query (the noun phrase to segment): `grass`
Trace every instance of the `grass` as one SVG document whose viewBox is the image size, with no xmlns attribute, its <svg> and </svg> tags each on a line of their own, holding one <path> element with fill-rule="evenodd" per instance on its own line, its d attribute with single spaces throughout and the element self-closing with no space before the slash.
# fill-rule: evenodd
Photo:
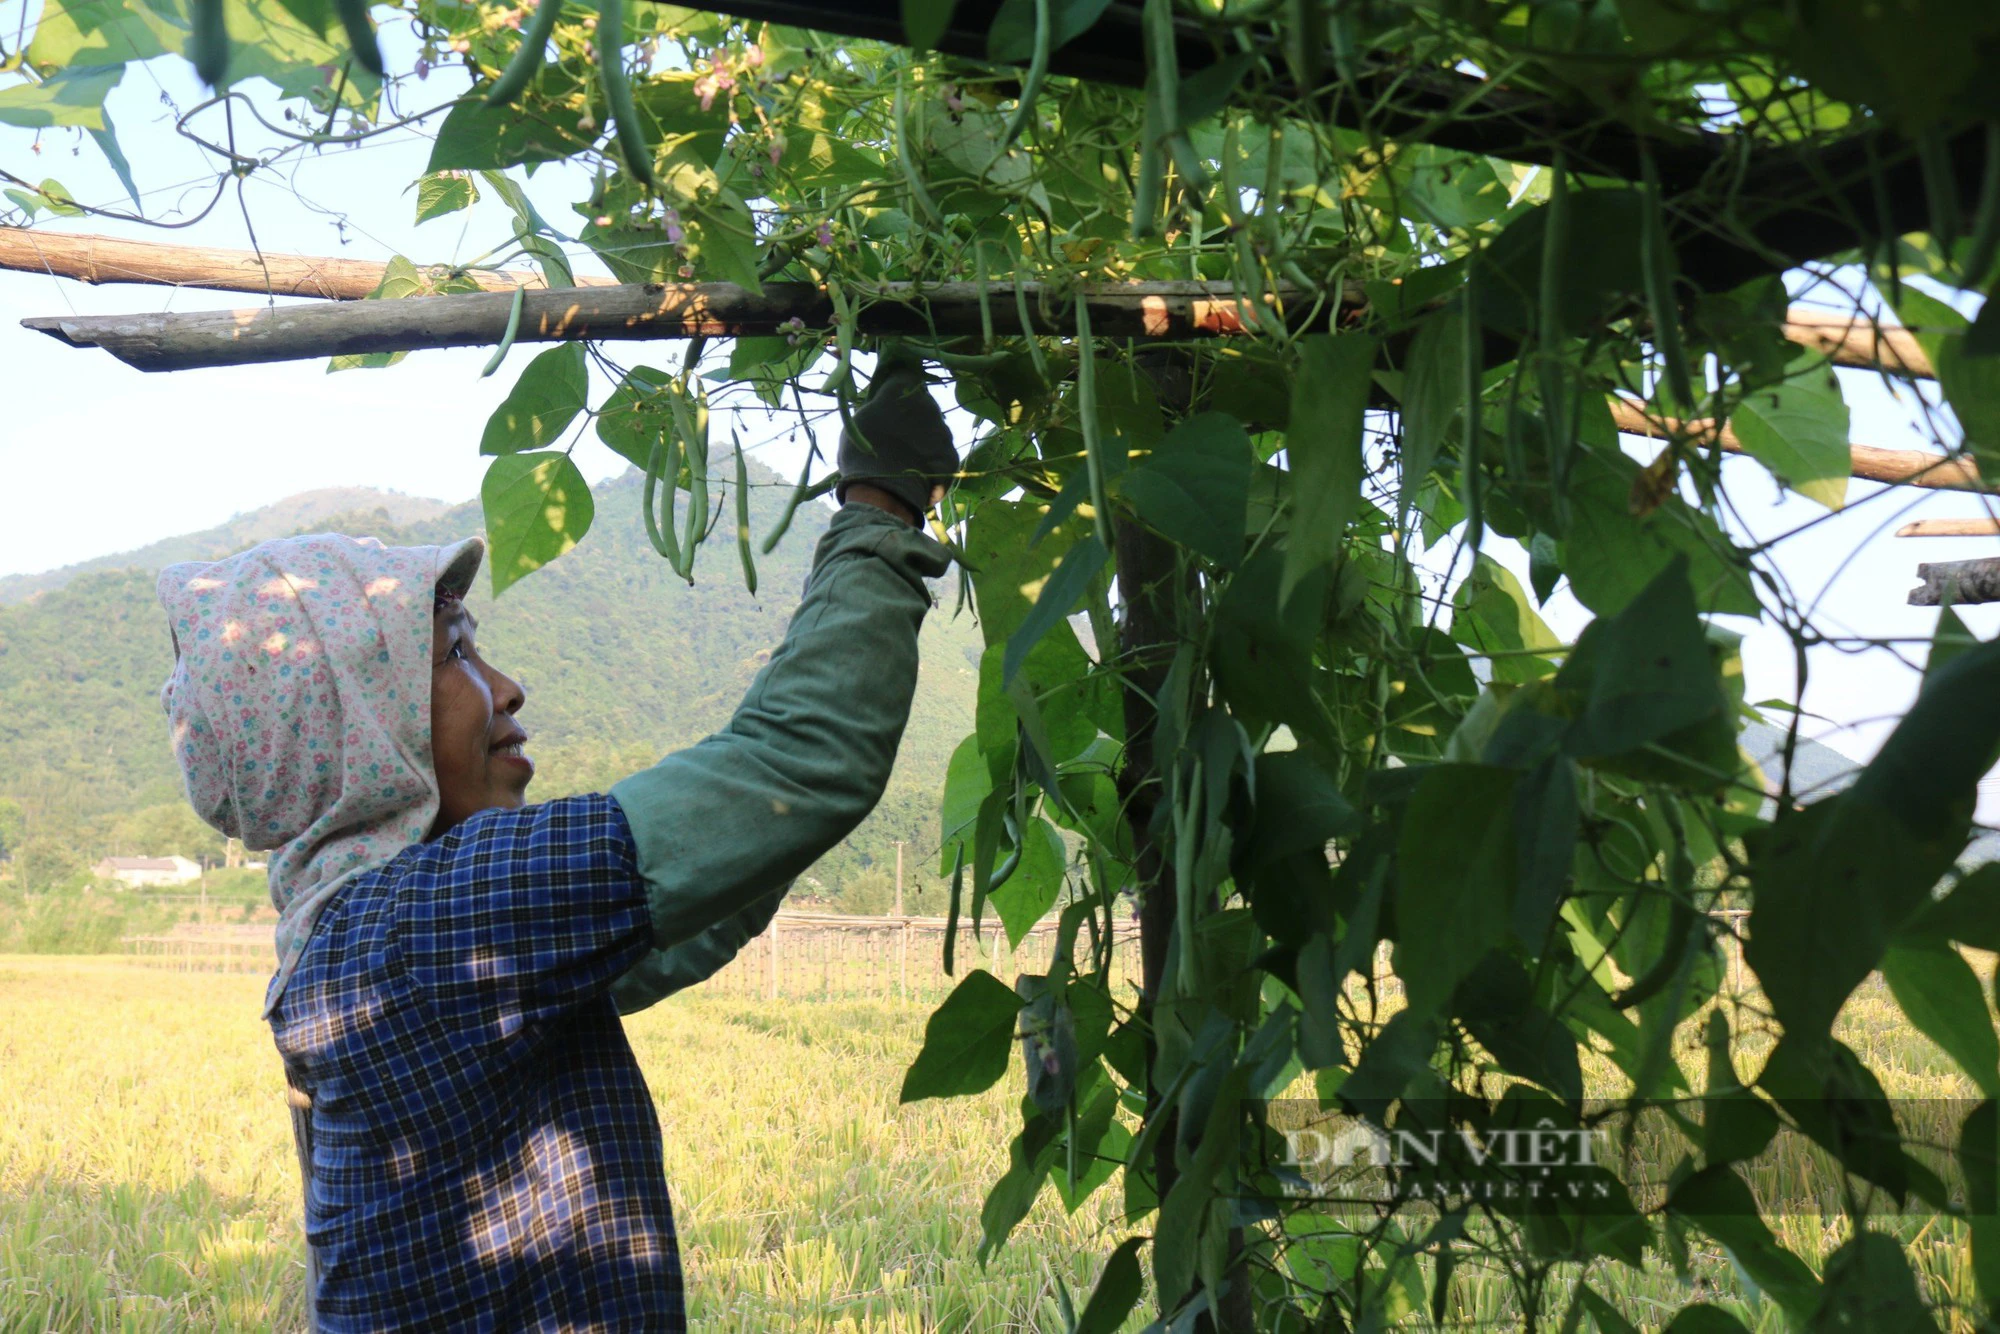
<svg viewBox="0 0 2000 1334">
<path fill-rule="evenodd" d="M 1071 1218 L 1048 1192 L 1012 1241 L 982 1272 L 974 1257 L 983 1194 L 1003 1170 L 1020 1093 L 1006 1084 L 980 1098 L 897 1107 L 894 1094 L 920 1040 L 925 1007 L 888 1002 L 799 1004 L 777 1011 L 759 1001 L 684 999 L 632 1018 L 627 1025 L 659 1106 L 695 1322 L 702 1331 L 1059 1329 L 1057 1282 L 1084 1293 L 1115 1240 L 1115 1191 L 1104 1189 Z M 299 1187 L 276 1057 L 259 1014 L 262 978 L 167 972 L 115 958 L 0 956 L 0 1331 L 297 1328 L 302 1284 Z"/>
<path fill-rule="evenodd" d="M 779 1002 L 726 997 L 678 999 L 627 1022 L 659 1105 L 696 1326 L 703 1331 L 814 1330 L 868 1332 L 1061 1329 L 1057 1285 L 1082 1294 L 1120 1231 L 1116 1187 L 1104 1188 L 1071 1217 L 1048 1190 L 1010 1244 L 983 1271 L 975 1260 L 980 1204 L 1002 1170 L 1017 1115 L 1018 1076 L 983 1097 L 898 1107 L 894 1091 L 919 1042 L 926 1006 L 888 1001 Z M 302 1277 L 297 1180 L 276 1059 L 258 1015 L 262 978 L 149 969 L 122 958 L 0 957 L 0 1331 L 296 1328 Z M 1721 1249 L 1693 1236 L 1685 1277 L 1655 1255 L 1640 1270 L 1598 1261 L 1584 1275 L 1642 1329 L 1658 1329 L 1691 1300 L 1716 1300 L 1758 1331 L 1783 1328 L 1779 1313 L 1740 1284 Z M 1900 1099 L 1975 1097 L 1945 1056 L 1910 1028 L 1878 983 L 1850 1002 L 1840 1031 Z M 1914 1214 L 1878 1221 L 1902 1240 L 1946 1329 L 1970 1329 L 1973 1293 L 1965 1230 L 1953 1221 Z M 1518 1328 L 1522 1303 L 1502 1274 L 1468 1260 L 1451 1286 L 1445 1327 Z M 1778 1238 L 1817 1269 L 1845 1235 L 1838 1214 L 1772 1219 Z M 1408 1326 L 1427 1327 L 1428 1278 L 1410 1285 Z M 1698 1088 L 1703 1054 L 1696 1040 L 1677 1053 Z M 1559 1315 L 1578 1272 L 1567 1269 L 1548 1300 Z M 1751 1037 L 1738 1069 L 1755 1070 L 1762 1039 Z"/>
</svg>

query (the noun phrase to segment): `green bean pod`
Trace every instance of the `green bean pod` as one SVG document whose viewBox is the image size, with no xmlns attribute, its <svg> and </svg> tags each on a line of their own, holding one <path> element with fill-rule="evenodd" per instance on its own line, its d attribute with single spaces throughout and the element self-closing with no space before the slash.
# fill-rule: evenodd
<svg viewBox="0 0 2000 1334">
<path fill-rule="evenodd" d="M 1916 136 L 1916 146 L 1933 237 L 1947 250 L 1962 234 L 1962 217 L 1955 175 L 1941 132 L 1934 127 Z"/>
<path fill-rule="evenodd" d="M 682 564 L 676 568 L 682 578 L 692 583 L 695 554 L 708 526 L 709 504 L 707 445 L 705 423 L 696 418 L 690 409 L 688 392 L 685 385 L 676 385 L 671 406 L 675 432 L 682 442 L 682 450 L 690 476 L 689 489 L 690 501 L 684 524 L 681 546 Z"/>
<path fill-rule="evenodd" d="M 502 338 L 494 353 L 482 370 L 479 378 L 487 378 L 495 373 L 504 360 L 516 339 L 524 306 L 526 286 L 517 286 L 514 293 L 509 315 Z"/>
<path fill-rule="evenodd" d="M 487 106 L 510 105 L 526 88 L 543 66 L 546 49 L 561 11 L 563 0 L 541 0 L 534 15 L 523 32 L 519 47 L 500 77 L 490 88 L 485 99 Z"/>
<path fill-rule="evenodd" d="M 1151 236 L 1155 232 L 1164 191 L 1165 157 L 1160 141 L 1165 133 L 1157 100 L 1149 90 L 1146 96 L 1138 171 L 1133 194 L 1133 207 L 1130 234 L 1134 240 Z"/>
<path fill-rule="evenodd" d="M 230 54 L 230 41 L 226 27 L 223 0 L 192 0 L 191 31 L 187 44 L 187 51 L 199 77 L 211 87 L 218 87 L 225 76 Z"/>
<path fill-rule="evenodd" d="M 739 555 L 743 570 L 747 592 L 754 597 L 757 591 L 757 572 L 752 551 L 747 472 L 747 466 L 739 437 L 734 442 L 735 448 L 736 526 Z"/>
<path fill-rule="evenodd" d="M 1035 0 L 1036 25 L 1032 57 L 1016 109 L 1005 128 L 1002 138 L 994 153 L 994 161 L 1005 155 L 1030 120 L 1047 74 L 1052 44 L 1052 24 L 1049 0 Z"/>
<path fill-rule="evenodd" d="M 1022 333 L 1027 342 L 1028 351 L 1040 380 L 1046 384 L 1049 379 L 1049 368 L 1034 329 L 1031 312 L 1022 280 L 1017 269 L 1014 287 L 1015 305 Z"/>
<path fill-rule="evenodd" d="M 947 909 L 943 953 L 943 970 L 948 977 L 954 973 L 955 947 L 964 879 L 965 859 L 965 847 L 962 838 L 958 845 L 950 885 Z"/>
<path fill-rule="evenodd" d="M 1077 384 L 1081 429 L 1085 446 L 1087 479 L 1095 517 L 1096 534 L 1106 551 L 1116 550 L 1110 531 L 1101 443 L 1096 412 L 1094 345 L 1087 296 L 1079 294 L 1076 301 L 1076 333 L 1078 352 Z"/>
<path fill-rule="evenodd" d="M 650 146 L 646 140 L 628 79 L 622 63 L 624 40 L 624 0 L 599 0 L 599 20 L 595 38 L 598 49 L 600 73 L 608 107 L 615 123 L 615 134 L 629 174 L 649 188 L 657 189 Z"/>
<path fill-rule="evenodd" d="M 995 337 L 993 316 L 989 288 L 989 276 L 986 255 L 986 244 L 982 241 L 976 241 L 974 247 L 975 263 L 981 327 L 981 352 L 991 352 Z"/>
<path fill-rule="evenodd" d="M 899 72 L 892 107 L 896 155 L 910 192 L 921 213 L 931 221 L 941 223 L 941 215 L 918 173 L 909 146 L 908 114 L 903 75 Z"/>
<path fill-rule="evenodd" d="M 1462 294 L 1463 317 L 1462 326 L 1463 345 L 1462 368 L 1463 430 L 1461 450 L 1461 488 L 1467 523 L 1465 544 L 1477 552 L 1483 536 L 1483 477 L 1481 467 L 1481 450 L 1484 434 L 1482 406 L 1484 346 L 1477 305 L 1474 267 L 1477 253 L 1468 263 Z"/>
<path fill-rule="evenodd" d="M 642 501 L 642 509 L 649 539 L 657 552 L 678 572 L 681 564 L 681 553 L 672 521 L 680 464 L 678 434 L 666 431 L 661 439 L 656 440 L 650 453 Z M 667 480 L 666 523 L 662 523 L 656 505 L 657 485 L 664 474 Z"/>
<path fill-rule="evenodd" d="M 1642 265 L 1653 328 L 1653 343 L 1661 359 L 1667 388 L 1677 410 L 1684 416 L 1696 406 L 1691 374 L 1681 337 L 1679 310 L 1673 294 L 1675 256 L 1666 234 L 1662 191 L 1652 153 L 1642 150 L 1644 208 L 1641 236 Z"/>
<path fill-rule="evenodd" d="M 378 78 L 384 77 L 385 69 L 376 32 L 369 18 L 369 0 L 336 0 L 337 12 L 355 57 L 364 69 Z"/>
<path fill-rule="evenodd" d="M 761 554 L 769 555 L 787 531 L 799 506 L 808 498 L 813 457 L 809 452 L 808 458 L 779 518 L 778 522 L 766 537 L 760 547 Z"/>
<path fill-rule="evenodd" d="M 2000 121 L 1988 121 L 1986 125 L 1986 155 L 1979 199 L 1961 277 L 1966 284 L 1983 288 L 2000 244 Z"/>
</svg>

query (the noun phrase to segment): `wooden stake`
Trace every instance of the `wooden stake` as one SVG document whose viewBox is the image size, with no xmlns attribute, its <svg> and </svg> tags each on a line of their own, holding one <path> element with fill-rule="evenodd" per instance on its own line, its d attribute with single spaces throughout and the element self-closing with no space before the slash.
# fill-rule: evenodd
<svg viewBox="0 0 2000 1334">
<path fill-rule="evenodd" d="M 47 274 L 92 284 L 125 283 L 343 300 L 367 299 L 380 286 L 386 264 L 333 257 L 289 256 L 235 249 L 181 246 L 94 234 L 74 234 L 26 229 L 0 229 L 0 269 Z M 1851 315 L 1799 307 L 1789 310 L 1783 332 L 1789 341 L 1823 351 L 1838 365 L 1883 370 L 1916 378 L 1935 378 L 1928 357 L 1908 329 L 1880 326 Z M 471 280 L 487 291 L 511 293 L 517 288 L 548 290 L 542 275 L 530 270 L 461 270 L 429 265 L 423 271 L 439 278 L 454 276 Z M 943 289 L 931 289 L 935 331 L 943 336 L 981 332 L 976 310 L 954 309 L 935 298 Z M 1230 285 L 1157 284 L 1227 301 L 1234 296 Z M 605 288 L 618 286 L 613 278 L 580 274 L 576 287 Z"/>
<path fill-rule="evenodd" d="M 498 343 L 514 308 L 511 291 L 181 314 L 32 318 L 21 323 L 78 347 L 99 346 L 139 370 L 160 371 Z M 702 284 L 628 284 L 593 288 L 530 291 L 524 301 L 515 341 L 626 340 L 779 334 L 795 329 L 826 330 L 836 322 L 826 290 L 806 283 L 766 283 L 760 293 L 732 284 Z M 1087 301 L 1095 329 L 1115 337 L 1187 340 L 1242 332 L 1252 321 L 1230 287 L 1183 282 L 1135 282 L 1081 288 L 1066 294 L 1026 285 L 1034 333 L 1064 333 L 1075 300 Z M 972 283 L 930 284 L 886 283 L 865 298 L 856 318 L 860 334 L 924 336 L 976 332 L 981 326 L 979 287 Z M 1005 303 L 987 303 L 998 332 L 1022 333 L 1017 309 Z M 1054 318 L 1039 312 L 1046 296 Z"/>
<path fill-rule="evenodd" d="M 1996 490 L 1981 479 L 1972 460 L 1922 451 L 1884 449 L 1868 445 L 1851 444 L 1850 476 L 1893 485 L 1986 492 Z M 1609 400 L 1614 423 L 1621 432 L 1662 439 L 1680 436 L 1703 442 L 1714 440 L 1725 452 L 1745 453 L 1735 433 L 1725 424 L 1717 433 L 1714 423 L 1705 420 L 1685 422 L 1651 416 L 1637 403 L 1619 396 Z"/>
<path fill-rule="evenodd" d="M 1920 537 L 1971 537 L 2000 535 L 2000 519 L 1988 518 L 1966 519 L 1929 519 L 1913 521 L 1898 529 L 1894 536 L 1899 538 Z"/>
</svg>

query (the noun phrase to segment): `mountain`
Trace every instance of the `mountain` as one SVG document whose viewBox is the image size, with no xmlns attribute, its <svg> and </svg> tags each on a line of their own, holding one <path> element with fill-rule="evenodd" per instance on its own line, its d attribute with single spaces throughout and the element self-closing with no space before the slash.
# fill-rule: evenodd
<svg viewBox="0 0 2000 1334">
<path fill-rule="evenodd" d="M 159 541 L 135 550 L 96 558 L 47 572 L 0 577 L 0 606 L 22 602 L 35 594 L 66 585 L 80 575 L 104 570 L 157 569 L 180 561 L 215 558 L 275 537 L 318 531 L 362 521 L 388 527 L 421 522 L 437 518 L 453 508 L 445 502 L 368 488 L 351 487 L 310 490 L 234 517 L 214 528 Z"/>
<path fill-rule="evenodd" d="M 749 596 L 726 528 L 702 549 L 692 587 L 678 579 L 647 543 L 639 510 L 643 479 L 634 471 L 595 488 L 595 524 L 580 547 L 493 599 L 484 580 L 471 598 L 484 655 L 524 683 L 529 698 L 522 712 L 540 771 L 531 795 L 538 800 L 602 788 L 722 725 L 783 631 L 808 572 L 811 548 L 832 515 L 822 504 L 804 505 L 777 551 L 759 560 L 759 594 Z M 141 809 L 181 800 L 156 691 L 172 666 L 172 648 L 152 589 L 159 566 L 177 560 L 218 558 L 272 536 L 305 531 L 339 531 L 398 544 L 441 542 L 480 531 L 479 509 L 363 489 L 302 494 L 209 530 L 57 571 L 0 581 L 0 796 L 22 804 L 33 835 L 55 836 L 92 858 L 107 847 L 120 822 Z M 919 691 L 889 790 L 875 815 L 809 873 L 829 891 L 894 869 L 894 839 L 909 840 L 908 883 L 918 886 L 938 847 L 937 805 L 950 753 L 970 725 L 975 708 L 980 632 L 943 597 L 925 626 Z M 790 482 L 752 469 L 752 531 L 767 533 L 782 512 Z M 718 494 L 715 513 L 732 514 L 734 503 Z M 934 894 L 912 900 L 918 908 L 940 906 Z"/>
</svg>

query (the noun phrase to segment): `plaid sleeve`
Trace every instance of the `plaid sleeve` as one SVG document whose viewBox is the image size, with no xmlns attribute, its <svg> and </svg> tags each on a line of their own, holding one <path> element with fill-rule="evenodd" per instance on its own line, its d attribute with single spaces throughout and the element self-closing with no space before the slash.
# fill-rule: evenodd
<svg viewBox="0 0 2000 1334">
<path fill-rule="evenodd" d="M 621 808 L 607 796 L 590 794 L 522 808 L 480 812 L 420 851 L 397 889 L 395 938 L 409 976 L 434 995 L 493 1011 L 502 1030 L 552 1016 L 601 995 L 648 950 L 651 938 L 649 914 L 630 829 Z"/>
</svg>

